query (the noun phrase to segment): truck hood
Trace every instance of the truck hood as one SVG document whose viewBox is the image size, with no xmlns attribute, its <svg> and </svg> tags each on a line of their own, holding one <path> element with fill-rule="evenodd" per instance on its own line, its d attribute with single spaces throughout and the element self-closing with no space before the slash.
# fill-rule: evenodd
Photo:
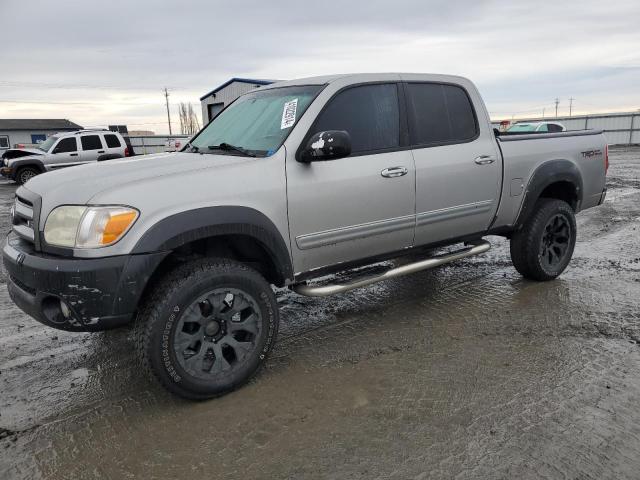
<svg viewBox="0 0 640 480">
<path fill-rule="evenodd" d="M 29 156 L 43 155 L 45 152 L 41 150 L 34 148 L 11 148 L 13 149 L 8 149 L 3 152 L 1 157 L 4 158 L 10 159 Z"/>
<path fill-rule="evenodd" d="M 112 160 L 67 168 L 54 171 L 34 177 L 25 184 L 25 188 L 41 196 L 45 205 L 82 204 L 90 203 L 91 199 L 101 193 L 131 183 L 139 183 L 165 176 L 175 176 L 178 182 L 180 176 L 198 170 L 217 168 L 225 165 L 241 163 L 252 158 L 230 155 L 222 155 L 173 152 Z"/>
</svg>

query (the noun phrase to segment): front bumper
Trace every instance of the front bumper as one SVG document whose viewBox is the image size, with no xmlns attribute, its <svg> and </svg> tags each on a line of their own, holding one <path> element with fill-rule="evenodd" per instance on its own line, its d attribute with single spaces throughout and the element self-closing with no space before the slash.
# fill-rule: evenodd
<svg viewBox="0 0 640 480">
<path fill-rule="evenodd" d="M 71 331 L 99 331 L 114 328 L 127 323 L 132 319 L 143 291 L 152 273 L 165 256 L 166 252 L 90 259 L 69 258 L 49 255 L 36 252 L 32 245 L 10 233 L 2 251 L 4 269 L 7 274 L 7 284 L 10 296 L 17 306 L 41 323 L 59 329 Z M 66 316 L 60 302 L 65 304 L 68 309 Z"/>
</svg>

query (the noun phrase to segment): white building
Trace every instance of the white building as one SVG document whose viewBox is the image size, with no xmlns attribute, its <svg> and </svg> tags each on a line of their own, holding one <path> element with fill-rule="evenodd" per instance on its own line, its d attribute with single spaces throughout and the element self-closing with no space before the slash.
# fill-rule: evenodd
<svg viewBox="0 0 640 480">
<path fill-rule="evenodd" d="M 275 80 L 249 79 L 245 78 L 235 78 L 235 77 L 216 88 L 200 98 L 202 109 L 202 115 L 203 125 L 205 125 L 221 111 L 226 106 L 241 95 L 259 87 L 270 84 L 275 82 Z"/>
<path fill-rule="evenodd" d="M 80 130 L 82 127 L 66 119 L 0 119 L 0 151 L 15 147 L 16 145 L 31 144 L 36 144 L 42 142 L 49 136 L 58 132 Z"/>
</svg>

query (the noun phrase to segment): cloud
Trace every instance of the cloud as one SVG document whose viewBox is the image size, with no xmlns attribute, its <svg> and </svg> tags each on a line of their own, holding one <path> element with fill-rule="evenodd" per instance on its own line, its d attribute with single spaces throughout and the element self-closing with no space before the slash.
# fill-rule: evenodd
<svg viewBox="0 0 640 480">
<path fill-rule="evenodd" d="M 113 2 L 1 0 L 0 18 L 17 20 L 1 22 L 4 47 L 0 52 L 0 116 L 46 116 L 52 111 L 83 124 L 134 123 L 158 124 L 156 131 L 165 131 L 162 87 L 171 87 L 171 100 L 197 103 L 200 96 L 232 76 L 267 78 L 290 78 L 339 72 L 408 71 L 462 74 L 477 82 L 493 115 L 502 116 L 552 105 L 554 97 L 576 97 L 575 110 L 640 109 L 640 65 L 638 21 L 640 6 L 637 1 L 620 1 L 613 5 L 594 0 L 554 2 L 525 2 L 418 0 L 351 2 L 258 1 L 232 2 L 193 1 L 180 3 L 143 0 Z M 6 100 L 60 102 L 55 106 L 40 103 L 16 105 Z"/>
</svg>

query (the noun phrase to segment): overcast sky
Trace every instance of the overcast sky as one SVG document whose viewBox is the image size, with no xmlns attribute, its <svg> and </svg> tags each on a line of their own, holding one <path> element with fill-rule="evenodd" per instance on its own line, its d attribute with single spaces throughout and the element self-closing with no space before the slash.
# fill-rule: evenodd
<svg viewBox="0 0 640 480">
<path fill-rule="evenodd" d="M 177 102 L 192 102 L 200 113 L 199 97 L 233 76 L 284 79 L 332 73 L 392 71 L 451 73 L 467 76 L 477 83 L 494 119 L 553 113 L 555 97 L 560 99 L 559 114 L 568 114 L 569 98 L 574 97 L 574 113 L 640 110 L 640 0 L 590 0 L 521 1 L 371 0 L 361 2 L 288 0 L 227 2 L 207 1 L 162 2 L 147 0 L 76 1 L 56 0 L 0 0 L 0 118 L 66 118 L 86 126 L 129 124 L 129 128 L 168 132 L 162 89 L 169 86 L 173 120 L 177 123 Z"/>
</svg>

